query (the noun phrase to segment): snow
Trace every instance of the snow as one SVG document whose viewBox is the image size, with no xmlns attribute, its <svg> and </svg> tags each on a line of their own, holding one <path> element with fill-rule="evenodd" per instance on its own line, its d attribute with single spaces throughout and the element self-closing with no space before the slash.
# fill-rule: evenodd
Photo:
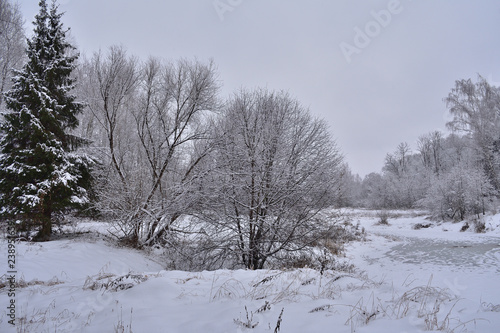
<svg viewBox="0 0 500 333">
<path fill-rule="evenodd" d="M 22 327 L 28 332 L 274 332 L 281 314 L 280 332 L 418 332 L 431 331 L 478 332 L 497 332 L 500 325 L 500 289 L 497 284 L 500 268 L 500 215 L 486 217 L 487 233 L 459 232 L 462 224 L 434 223 L 431 227 L 418 230 L 412 228 L 415 223 L 430 222 L 418 214 L 398 213 L 398 217 L 389 218 L 389 225 L 377 225 L 377 217 L 369 212 L 350 211 L 351 220 L 367 230 L 367 241 L 346 244 L 346 259 L 355 264 L 356 270 L 319 272 L 308 268 L 279 271 L 224 270 L 196 272 L 169 271 L 153 256 L 137 250 L 118 247 L 96 232 L 105 233 L 109 226 L 103 223 L 81 223 L 73 229 L 81 235 L 43 243 L 16 243 L 17 280 L 21 283 L 17 289 L 16 316 L 23 319 Z M 5 289 L 0 289 L 0 332 L 16 332 L 6 321 L 6 306 L 9 300 Z M 7 240 L 0 242 L 0 253 L 7 253 Z M 5 258 L 1 263 L 3 271 L 7 271 Z"/>
</svg>

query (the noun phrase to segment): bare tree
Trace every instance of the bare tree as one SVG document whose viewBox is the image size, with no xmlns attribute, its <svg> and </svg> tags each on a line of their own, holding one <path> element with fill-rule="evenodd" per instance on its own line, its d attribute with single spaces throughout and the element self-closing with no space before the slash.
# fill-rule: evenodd
<svg viewBox="0 0 500 333">
<path fill-rule="evenodd" d="M 313 243 L 315 230 L 328 227 L 328 223 L 319 223 L 319 212 L 327 207 L 335 205 L 339 195 L 340 175 L 342 158 L 330 136 L 325 122 L 314 118 L 295 100 L 285 93 L 259 90 L 253 92 L 241 91 L 228 102 L 218 126 L 220 142 L 211 158 L 216 167 L 207 181 L 206 187 L 204 219 L 210 221 L 215 232 L 208 235 L 216 240 L 215 245 L 220 251 L 230 252 L 241 264 L 250 269 L 262 269 L 268 259 L 288 251 L 298 251 Z"/>
<path fill-rule="evenodd" d="M 474 83 L 470 79 L 456 81 L 455 86 L 445 100 L 453 119 L 447 125 L 451 130 L 469 135 L 474 141 L 478 154 L 478 158 L 481 163 L 486 174 L 491 183 L 496 190 L 500 190 L 500 88 L 492 86 L 483 78 L 479 75 L 478 82 Z"/>
<path fill-rule="evenodd" d="M 411 153 L 411 149 L 408 143 L 402 141 L 397 147 L 396 151 L 392 154 L 387 154 L 385 160 L 384 171 L 391 173 L 398 178 L 404 177 L 404 174 L 408 172 L 408 165 L 409 161 L 408 160 Z"/>
<path fill-rule="evenodd" d="M 80 127 L 83 135 L 93 143 L 91 147 L 95 156 L 99 156 L 101 164 L 100 173 L 96 176 L 98 180 L 98 210 L 105 215 L 123 220 L 134 210 L 142 199 L 140 191 L 141 182 L 137 181 L 137 160 L 139 156 L 138 146 L 133 124 L 134 120 L 132 112 L 139 80 L 139 72 L 137 60 L 133 57 L 129 56 L 123 47 L 111 46 L 106 54 L 97 51 L 89 61 L 83 61 L 80 67 L 80 93 L 86 102 L 86 107 Z M 129 228 L 123 228 L 122 232 L 127 232 Z"/>
<path fill-rule="evenodd" d="M 442 133 L 438 131 L 435 131 L 428 134 L 420 136 L 417 143 L 422 162 L 425 168 L 432 171 L 435 175 L 439 176 L 443 166 L 442 164 L 443 144 L 443 138 Z"/>
<path fill-rule="evenodd" d="M 21 12 L 17 4 L 13 4 L 8 0 L 0 0 L 0 111 L 3 106 L 3 93 L 9 89 L 11 84 L 12 69 L 19 69 L 25 57 L 25 39 L 23 27 L 24 23 Z"/>
<path fill-rule="evenodd" d="M 90 73 L 88 73 L 89 81 L 87 86 L 88 90 L 88 107 L 105 133 L 109 159 L 122 184 L 126 184 L 126 176 L 123 162 L 128 149 L 120 149 L 121 138 L 128 135 L 130 129 L 122 125 L 127 124 L 130 116 L 131 101 L 134 99 L 134 91 L 138 83 L 137 62 L 133 57 L 128 57 L 125 50 L 121 47 L 114 46 L 109 49 L 109 53 L 105 56 L 100 52 L 96 53 L 91 61 Z"/>
<path fill-rule="evenodd" d="M 94 138 L 95 149 L 102 149 L 103 168 L 101 172 L 102 185 L 99 195 L 99 209 L 117 221 L 116 226 L 122 235 L 134 245 L 141 246 L 165 241 L 165 237 L 172 224 L 194 204 L 196 195 L 191 189 L 195 169 L 206 154 L 207 144 L 207 113 L 218 108 L 217 96 L 219 85 L 214 64 L 183 60 L 168 63 L 152 58 L 139 66 L 135 58 L 128 56 L 122 47 L 111 47 L 106 57 L 98 52 L 84 67 L 82 75 L 86 77 L 86 84 L 82 89 L 87 96 L 89 117 L 84 130 Z"/>
<path fill-rule="evenodd" d="M 388 188 L 389 184 L 386 178 L 384 178 L 381 174 L 377 173 L 370 173 L 364 177 L 362 184 L 361 193 L 361 201 L 363 206 L 372 209 L 380 209 L 389 208 L 394 205 L 390 197 Z"/>
<path fill-rule="evenodd" d="M 416 154 L 412 154 L 410 146 L 405 142 L 398 145 L 394 153 L 387 154 L 383 170 L 387 193 L 385 194 L 388 199 L 386 203 L 390 205 L 383 208 L 413 208 L 418 200 L 424 196 L 428 181 L 425 174 L 419 171 L 422 169 L 420 161 L 421 156 Z"/>
<path fill-rule="evenodd" d="M 164 65 L 158 59 L 149 59 L 144 68 L 141 87 L 138 98 L 139 102 L 135 114 L 138 136 L 145 155 L 150 176 L 148 192 L 134 218 L 143 212 L 153 221 L 143 225 L 143 244 L 150 244 L 162 238 L 173 222 L 181 215 L 189 211 L 190 203 L 195 201 L 189 188 L 193 170 L 207 154 L 209 145 L 197 144 L 200 140 L 204 142 L 208 139 L 206 112 L 216 110 L 219 105 L 217 95 L 219 88 L 216 71 L 213 62 L 205 64 L 195 61 L 182 60 Z M 186 193 L 190 193 L 191 197 L 187 198 Z"/>
</svg>

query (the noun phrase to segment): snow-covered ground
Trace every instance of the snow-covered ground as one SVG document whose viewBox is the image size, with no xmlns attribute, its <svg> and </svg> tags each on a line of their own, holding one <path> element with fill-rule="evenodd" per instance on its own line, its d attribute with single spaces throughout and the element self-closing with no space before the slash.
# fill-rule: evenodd
<svg viewBox="0 0 500 333">
<path fill-rule="evenodd" d="M 355 211 L 349 213 L 353 221 L 367 230 L 367 240 L 346 245 L 346 259 L 355 265 L 355 270 L 319 272 L 308 268 L 283 271 L 267 271 L 224 270 L 197 272 L 165 271 L 160 261 L 135 250 L 116 247 L 104 238 L 90 234 L 43 243 L 17 243 L 16 266 L 18 285 L 16 289 L 16 328 L 8 324 L 8 285 L 7 276 L 1 277 L 6 286 L 0 290 L 0 332 L 276 332 L 279 325 L 279 332 L 420 332 L 424 331 L 467 332 L 499 332 L 500 323 L 500 215 L 487 217 L 487 233 L 460 232 L 461 224 L 444 223 L 417 230 L 411 228 L 417 223 L 428 222 L 423 217 L 404 213 L 389 219 L 389 225 L 376 225 L 377 217 L 371 212 Z M 0 245 L 2 271 L 7 272 L 8 243 L 2 238 Z M 95 224 L 79 224 L 78 230 L 95 229 Z M 99 225 L 101 232 L 106 229 Z"/>
</svg>

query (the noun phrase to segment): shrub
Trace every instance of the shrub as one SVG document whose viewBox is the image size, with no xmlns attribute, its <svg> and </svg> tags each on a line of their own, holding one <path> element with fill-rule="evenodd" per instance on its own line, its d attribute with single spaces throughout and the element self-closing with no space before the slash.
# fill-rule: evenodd
<svg viewBox="0 0 500 333">
<path fill-rule="evenodd" d="M 482 233 L 484 232 L 486 228 L 484 220 L 479 218 L 475 218 L 473 221 L 473 223 L 474 231 L 477 233 Z"/>
<path fill-rule="evenodd" d="M 382 210 L 377 213 L 377 218 L 378 216 L 379 220 L 377 223 L 379 225 L 389 225 L 388 221 L 390 216 L 390 215 L 389 211 L 385 210 Z"/>
</svg>

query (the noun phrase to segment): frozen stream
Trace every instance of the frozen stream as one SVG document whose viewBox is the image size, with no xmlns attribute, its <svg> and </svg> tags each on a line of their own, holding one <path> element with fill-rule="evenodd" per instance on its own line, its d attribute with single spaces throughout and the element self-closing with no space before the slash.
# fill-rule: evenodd
<svg viewBox="0 0 500 333">
<path fill-rule="evenodd" d="M 444 266 L 450 266 L 450 268 L 469 269 L 485 268 L 500 272 L 500 239 L 496 238 L 484 238 L 482 242 L 452 241 L 448 240 L 407 237 L 403 242 L 392 247 L 385 255 L 388 259 L 399 263 L 420 265 L 425 264 Z"/>
</svg>

